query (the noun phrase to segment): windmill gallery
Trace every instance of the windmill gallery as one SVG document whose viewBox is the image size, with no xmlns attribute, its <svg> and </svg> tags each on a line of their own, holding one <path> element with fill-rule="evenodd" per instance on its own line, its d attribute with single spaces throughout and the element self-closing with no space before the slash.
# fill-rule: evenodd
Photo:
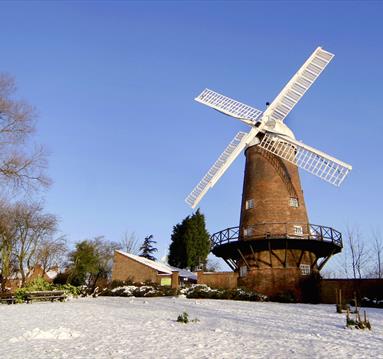
<svg viewBox="0 0 383 359">
<path fill-rule="evenodd" d="M 205 89 L 195 100 L 251 126 L 249 133 L 239 132 L 211 168 L 185 200 L 194 209 L 205 194 L 221 177 L 231 164 L 244 149 L 246 159 L 239 226 L 225 229 L 212 235 L 212 252 L 225 261 L 238 276 L 237 285 L 253 289 L 268 295 L 279 293 L 293 293 L 297 298 L 302 297 L 309 278 L 315 278 L 330 258 L 342 250 L 342 234 L 333 228 L 309 223 L 298 171 L 298 167 L 336 186 L 340 185 L 352 168 L 350 165 L 296 140 L 293 133 L 284 122 L 285 118 L 319 76 L 332 59 L 334 55 L 318 47 L 264 112 L 207 89 Z"/>
</svg>

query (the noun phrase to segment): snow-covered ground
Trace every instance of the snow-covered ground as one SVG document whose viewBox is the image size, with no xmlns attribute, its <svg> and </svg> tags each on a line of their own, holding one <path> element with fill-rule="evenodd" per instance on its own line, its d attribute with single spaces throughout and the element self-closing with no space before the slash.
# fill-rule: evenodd
<svg viewBox="0 0 383 359">
<path fill-rule="evenodd" d="M 344 329 L 345 315 L 336 314 L 334 305 L 283 304 L 264 302 L 247 302 L 212 300 L 196 300 L 181 298 L 134 298 L 101 297 L 76 299 L 63 303 L 38 303 L 18 305 L 0 305 L 0 358 L 203 358 L 383 358 L 383 309 L 367 309 L 373 331 Z M 176 317 L 184 311 L 188 312 L 191 319 L 198 318 L 198 322 L 186 324 L 176 323 Z"/>
</svg>

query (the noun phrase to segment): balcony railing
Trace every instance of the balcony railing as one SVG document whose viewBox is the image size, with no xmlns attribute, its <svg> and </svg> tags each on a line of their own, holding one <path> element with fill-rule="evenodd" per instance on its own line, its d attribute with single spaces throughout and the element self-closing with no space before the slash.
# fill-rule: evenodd
<svg viewBox="0 0 383 359">
<path fill-rule="evenodd" d="M 290 238 L 306 240 L 313 240 L 330 242 L 342 248 L 342 234 L 338 231 L 330 227 L 304 223 L 260 223 L 249 227 L 231 227 L 221 231 L 214 233 L 211 237 L 212 248 L 228 243 L 241 240 L 271 239 L 276 238 Z"/>
</svg>

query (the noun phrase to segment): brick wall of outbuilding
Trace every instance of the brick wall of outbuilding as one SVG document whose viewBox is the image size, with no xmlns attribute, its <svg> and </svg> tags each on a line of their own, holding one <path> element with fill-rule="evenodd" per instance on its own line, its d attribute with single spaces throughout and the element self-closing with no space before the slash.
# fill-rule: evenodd
<svg viewBox="0 0 383 359">
<path fill-rule="evenodd" d="M 131 280 L 134 282 L 143 282 L 147 281 L 156 282 L 158 281 L 157 272 L 155 269 L 151 268 L 124 255 L 118 252 L 115 252 L 114 259 L 112 274 L 112 280 L 119 280 L 123 281 L 127 280 Z"/>
</svg>

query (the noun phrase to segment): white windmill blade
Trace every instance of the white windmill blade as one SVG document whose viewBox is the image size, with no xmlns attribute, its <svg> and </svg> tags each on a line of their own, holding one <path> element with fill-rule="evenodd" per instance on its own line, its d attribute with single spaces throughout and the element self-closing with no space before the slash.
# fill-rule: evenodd
<svg viewBox="0 0 383 359">
<path fill-rule="evenodd" d="M 292 109 L 315 81 L 334 56 L 334 55 L 324 50 L 319 46 L 291 79 L 267 109 L 264 113 L 264 117 L 270 119 L 283 121 Z"/>
<path fill-rule="evenodd" d="M 340 186 L 340 185 L 352 168 L 352 166 L 314 148 L 297 141 L 291 138 L 267 132 L 260 143 L 259 146 L 287 161 L 292 163 L 301 168 L 336 186 Z"/>
<path fill-rule="evenodd" d="M 185 200 L 187 204 L 194 209 L 206 193 L 220 178 L 245 147 L 251 142 L 259 131 L 259 128 L 253 127 L 249 133 L 239 132 L 237 134 L 217 160 L 198 184 L 192 191 Z"/>
<path fill-rule="evenodd" d="M 249 125 L 254 125 L 260 117 L 262 113 L 262 111 L 249 106 L 225 96 L 211 90 L 205 89 L 195 100 L 199 102 L 215 109 L 225 114 L 236 118 Z"/>
</svg>

